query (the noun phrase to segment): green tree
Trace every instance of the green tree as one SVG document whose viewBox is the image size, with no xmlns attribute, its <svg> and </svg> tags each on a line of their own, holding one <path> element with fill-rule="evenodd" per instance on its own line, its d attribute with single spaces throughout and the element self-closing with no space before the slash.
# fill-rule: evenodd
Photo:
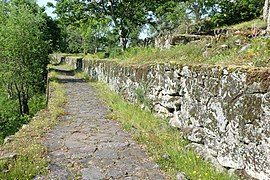
<svg viewBox="0 0 270 180">
<path fill-rule="evenodd" d="M 81 53 L 83 50 L 83 37 L 81 36 L 80 29 L 78 27 L 69 25 L 66 29 L 67 36 L 66 40 L 67 46 L 67 51 L 71 53 Z"/>
<path fill-rule="evenodd" d="M 45 25 L 41 17 L 36 15 L 28 5 L 23 5 L 10 3 L 4 6 L 4 11 L 1 16 L 0 29 L 1 44 L 0 49 L 1 49 L 0 54 L 0 72 L 3 80 L 3 84 L 9 87 L 13 94 L 17 96 L 20 111 L 21 115 L 29 114 L 28 100 L 37 93 L 44 91 L 45 88 L 46 67 L 48 63 L 48 43 L 44 39 L 44 35 L 42 31 Z"/>
<path fill-rule="evenodd" d="M 107 47 L 107 39 L 110 33 L 109 26 L 109 19 L 107 18 L 99 18 L 95 16 L 93 16 L 89 18 L 87 22 L 83 23 L 80 24 L 80 30 L 83 40 L 83 44 L 84 54 L 88 53 L 88 52 L 92 53 L 96 53 L 99 49 L 103 49 L 103 51 L 106 45 Z"/>
<path fill-rule="evenodd" d="M 40 15 L 44 23 L 44 26 L 42 30 L 43 31 L 45 40 L 50 43 L 49 49 L 49 53 L 54 53 L 52 52 L 60 51 L 61 47 L 59 46 L 63 45 L 61 43 L 62 34 L 61 33 L 61 29 L 59 23 L 59 21 L 57 20 L 51 19 L 53 18 L 49 16 L 44 12 L 40 14 Z"/>
<path fill-rule="evenodd" d="M 219 9 L 212 17 L 214 23 L 217 26 L 229 25 L 234 24 L 241 22 L 250 20 L 255 18 L 261 15 L 262 13 L 263 6 L 264 2 L 261 0 L 236 0 L 232 1 L 228 0 L 219 0 L 217 4 L 218 9 Z"/>
<path fill-rule="evenodd" d="M 185 24 L 189 22 L 189 20 L 186 13 L 186 7 L 184 3 L 180 3 L 172 1 L 169 1 L 164 4 L 156 9 L 156 22 L 155 26 L 158 33 L 156 34 L 160 35 L 171 34 L 182 24 Z"/>
<path fill-rule="evenodd" d="M 197 23 L 203 19 L 204 18 L 212 14 L 215 14 L 218 10 L 218 2 L 220 1 L 214 0 L 188 0 L 187 2 L 186 0 L 187 11 L 188 15 Z"/>
<path fill-rule="evenodd" d="M 104 0 L 102 1 L 96 2 L 92 4 L 96 14 L 105 18 L 107 18 L 112 21 L 111 22 L 112 33 L 116 36 L 117 36 L 118 42 L 122 47 L 124 51 L 126 49 L 128 44 L 131 40 L 131 36 L 135 33 L 139 34 L 139 30 L 144 26 L 146 22 L 147 8 L 144 1 L 140 0 L 124 0 L 120 1 L 116 0 Z"/>
<path fill-rule="evenodd" d="M 137 42 L 142 28 L 148 23 L 151 23 L 151 13 L 155 16 L 157 15 L 156 11 L 157 11 L 159 7 L 164 5 L 164 3 L 175 2 L 179 1 L 165 0 L 156 0 L 152 1 L 138 0 L 103 0 L 99 1 L 73 0 L 57 0 L 55 7 L 56 8 L 55 12 L 61 20 L 66 26 L 70 25 L 83 28 L 81 30 L 83 33 L 84 39 L 88 36 L 88 38 L 92 35 L 86 35 L 86 32 L 92 33 L 98 35 L 100 31 L 93 33 L 94 28 L 90 26 L 96 27 L 96 23 L 92 19 L 94 16 L 96 20 L 100 22 L 106 22 L 106 24 L 109 28 L 109 31 L 106 31 L 106 37 L 102 31 L 102 38 L 98 37 L 97 36 L 96 40 L 101 41 L 104 37 L 117 40 L 117 42 L 112 44 L 121 45 L 124 51 L 128 46 L 128 44 L 132 44 L 133 41 Z M 104 27 L 104 25 L 99 24 L 98 27 Z M 155 26 L 156 24 L 152 22 L 152 25 Z M 91 26 L 89 23 L 89 22 L 93 23 Z M 112 35 L 116 38 L 111 38 Z M 50 6 L 54 6 L 51 3 Z"/>
</svg>

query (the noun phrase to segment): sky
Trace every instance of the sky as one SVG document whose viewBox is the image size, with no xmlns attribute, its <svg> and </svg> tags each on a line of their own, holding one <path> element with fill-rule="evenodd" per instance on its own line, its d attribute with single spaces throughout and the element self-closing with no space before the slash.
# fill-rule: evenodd
<svg viewBox="0 0 270 180">
<path fill-rule="evenodd" d="M 57 15 L 52 13 L 54 10 L 55 9 L 46 7 L 47 3 L 48 2 L 52 2 L 55 6 L 56 2 L 53 0 L 36 0 L 37 4 L 40 6 L 45 6 L 47 15 L 52 17 L 53 18 L 57 17 L 55 16 Z"/>
</svg>

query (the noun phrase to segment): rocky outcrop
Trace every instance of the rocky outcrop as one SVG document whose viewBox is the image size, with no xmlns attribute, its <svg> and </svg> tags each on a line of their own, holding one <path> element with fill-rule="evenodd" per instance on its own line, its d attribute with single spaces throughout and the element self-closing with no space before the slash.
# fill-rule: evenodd
<svg viewBox="0 0 270 180">
<path fill-rule="evenodd" d="M 173 35 L 167 35 L 159 37 L 155 39 L 155 47 L 162 49 L 166 49 L 176 45 L 182 44 L 186 44 L 190 42 L 203 41 L 212 42 L 214 38 L 214 36 L 208 35 L 201 35 L 183 34 L 177 34 Z"/>
<path fill-rule="evenodd" d="M 108 83 L 109 87 L 123 96 L 129 101 L 142 103 L 145 107 L 161 116 L 166 117 L 170 120 L 171 125 L 178 127 L 183 135 L 192 142 L 192 146 L 201 151 L 204 157 L 217 165 L 234 170 L 239 170 L 252 177 L 260 179 L 270 179 L 270 90 L 269 86 L 270 80 L 270 74 L 269 70 L 263 69 L 255 69 L 251 70 L 233 67 L 234 68 L 207 66 L 185 66 L 171 63 L 139 66 L 124 66 L 112 61 L 94 61 L 83 59 L 81 62 L 81 68 L 88 73 L 94 79 Z M 74 65 L 78 64 L 77 59 L 73 57 L 69 62 Z"/>
</svg>

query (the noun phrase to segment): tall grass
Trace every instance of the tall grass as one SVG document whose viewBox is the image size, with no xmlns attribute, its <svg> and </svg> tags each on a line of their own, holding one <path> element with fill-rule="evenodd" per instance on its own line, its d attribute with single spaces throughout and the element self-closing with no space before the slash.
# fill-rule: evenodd
<svg viewBox="0 0 270 180">
<path fill-rule="evenodd" d="M 165 62 L 175 61 L 179 63 L 197 63 L 203 60 L 202 51 L 202 49 L 201 51 L 203 45 L 199 44 L 195 45 L 196 44 L 188 44 L 186 45 L 181 45 L 175 46 L 169 49 L 147 48 L 132 48 L 128 50 L 122 55 L 118 58 L 120 62 L 130 64 L 152 63 Z"/>
<path fill-rule="evenodd" d="M 269 43 L 269 39 L 265 38 L 243 39 L 243 37 L 233 36 L 223 41 L 212 44 L 211 48 L 206 47 L 207 42 L 201 41 L 185 44 L 181 44 L 174 46 L 169 49 L 145 48 L 139 48 L 137 47 L 129 49 L 119 56 L 115 60 L 123 64 L 133 64 L 137 65 L 158 63 L 171 62 L 187 65 L 205 64 L 212 65 L 223 65 L 250 66 L 265 67 L 269 67 L 270 63 L 269 53 L 270 49 Z M 249 43 L 251 45 L 244 50 L 245 51 L 240 50 Z M 242 46 L 235 44 L 239 39 L 242 43 Z"/>
<path fill-rule="evenodd" d="M 264 20 L 260 19 L 256 19 L 249 21 L 240 23 L 235 25 L 232 25 L 231 28 L 244 29 L 259 28 L 264 28 L 268 25 L 267 24 Z"/>
</svg>

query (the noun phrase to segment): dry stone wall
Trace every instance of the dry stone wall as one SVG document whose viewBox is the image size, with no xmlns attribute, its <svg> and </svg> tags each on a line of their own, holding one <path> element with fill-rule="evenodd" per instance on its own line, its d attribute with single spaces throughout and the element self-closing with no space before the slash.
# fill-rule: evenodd
<svg viewBox="0 0 270 180">
<path fill-rule="evenodd" d="M 214 163 L 217 167 L 235 170 L 239 170 L 249 176 L 260 179 L 270 179 L 270 90 L 269 86 L 270 80 L 270 74 L 269 70 L 263 69 L 257 69 L 249 70 L 241 68 L 232 68 L 208 66 L 186 66 L 174 64 L 173 63 L 137 66 L 124 66 L 112 61 L 107 61 L 103 60 L 97 61 L 67 57 L 65 61 L 85 71 L 95 80 L 106 82 L 110 88 L 123 96 L 129 101 L 143 103 L 144 106 L 161 116 L 168 118 L 172 126 L 178 127 L 183 135 L 191 142 L 190 146 L 194 147 L 204 158 Z"/>
</svg>

